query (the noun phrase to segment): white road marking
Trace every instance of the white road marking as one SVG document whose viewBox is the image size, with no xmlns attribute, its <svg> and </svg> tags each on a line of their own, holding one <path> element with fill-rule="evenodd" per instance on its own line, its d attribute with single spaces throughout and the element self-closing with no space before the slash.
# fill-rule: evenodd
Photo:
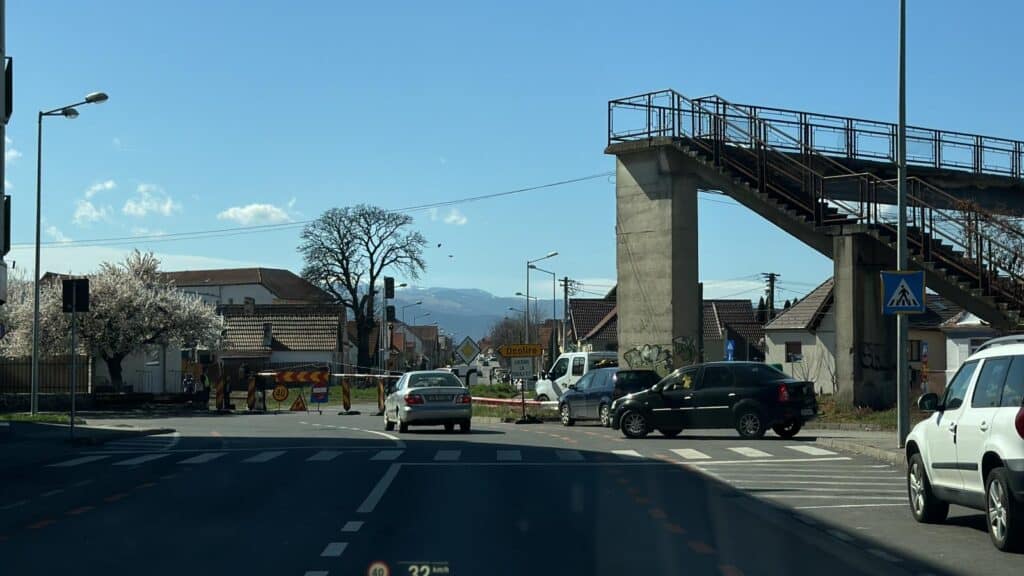
<svg viewBox="0 0 1024 576">
<path fill-rule="evenodd" d="M 171 454 L 165 453 L 159 453 L 155 454 L 151 454 L 140 456 L 123 461 L 115 462 L 114 465 L 119 466 L 126 466 L 137 465 L 169 456 Z"/>
<path fill-rule="evenodd" d="M 884 551 L 879 549 L 872 548 L 867 551 L 877 557 L 892 563 L 896 563 L 900 562 L 900 559 Z"/>
<path fill-rule="evenodd" d="M 405 451 L 401 450 L 379 450 L 374 456 L 370 458 L 370 460 L 377 461 L 392 461 L 398 458 Z"/>
<path fill-rule="evenodd" d="M 556 450 L 556 455 L 559 460 L 564 461 L 583 461 L 584 459 L 583 455 L 579 451 L 573 450 Z"/>
<path fill-rule="evenodd" d="M 845 475 L 811 474 L 795 473 L 778 473 L 774 472 L 768 473 L 746 472 L 737 472 L 729 474 L 730 478 L 738 479 L 744 477 L 759 479 L 791 478 L 804 479 L 819 479 L 834 480 L 883 481 L 890 480 L 894 482 L 905 482 L 905 478 L 901 476 L 889 475 L 891 476 L 867 476 Z"/>
<path fill-rule="evenodd" d="M 438 450 L 435 455 L 434 458 L 435 461 L 455 461 L 459 459 L 461 454 L 461 450 Z"/>
<path fill-rule="evenodd" d="M 727 449 L 738 454 L 753 458 L 768 458 L 773 456 L 766 452 L 754 448 L 746 447 L 730 447 Z"/>
<path fill-rule="evenodd" d="M 76 488 L 78 487 L 82 487 L 89 484 L 93 482 L 93 479 L 85 479 L 71 484 L 71 486 Z"/>
<path fill-rule="evenodd" d="M 319 423 L 313 423 L 312 426 L 317 427 L 322 427 L 323 425 Z"/>
<path fill-rule="evenodd" d="M 694 449 L 689 449 L 685 448 L 683 449 L 671 449 L 670 451 L 681 457 L 685 459 L 708 459 L 712 457 L 704 453 Z"/>
<path fill-rule="evenodd" d="M 802 486 L 789 488 L 785 486 L 763 486 L 756 482 L 729 482 L 735 487 L 743 490 L 756 489 L 760 489 L 764 491 L 772 491 L 797 490 L 809 492 L 836 492 L 849 494 L 853 497 L 860 497 L 853 495 L 862 493 L 875 494 L 905 494 L 907 489 L 895 489 L 891 490 L 885 489 L 871 488 L 863 490 L 859 490 L 855 488 L 830 488 Z"/>
<path fill-rule="evenodd" d="M 879 487 L 900 488 L 902 492 L 905 490 L 904 481 L 890 482 L 872 482 L 813 480 L 776 480 L 754 479 L 742 479 L 734 478 L 730 476 L 729 481 L 739 484 L 757 484 L 810 485 L 826 485 L 864 487 Z"/>
<path fill-rule="evenodd" d="M 359 507 L 357 513 L 363 514 L 372 512 L 396 476 L 402 465 L 398 463 L 392 463 L 370 493 Z"/>
<path fill-rule="evenodd" d="M 795 507 L 794 509 L 799 510 L 821 509 L 844 508 L 854 508 L 879 507 L 906 506 L 906 503 L 873 503 L 871 504 L 850 504 L 832 505 L 810 506 Z"/>
<path fill-rule="evenodd" d="M 832 456 L 837 454 L 836 452 L 808 445 L 798 445 L 794 446 L 786 446 L 788 449 L 814 456 Z"/>
<path fill-rule="evenodd" d="M 306 571 L 303 576 L 329 576 L 329 572 L 325 570 L 316 570 L 312 571 Z"/>
<path fill-rule="evenodd" d="M 344 429 L 362 432 L 377 435 L 396 442 L 397 448 L 405 448 L 406 444 L 403 440 L 396 436 L 383 432 L 359 428 L 343 426 L 338 426 L 339 429 Z"/>
<path fill-rule="evenodd" d="M 64 489 L 55 489 L 50 491 L 40 494 L 41 497 L 47 497 L 55 495 L 64 492 Z"/>
<path fill-rule="evenodd" d="M 86 456 L 77 458 L 63 462 L 48 465 L 48 467 L 71 467 L 104 459 L 110 456 L 102 455 L 104 456 Z"/>
<path fill-rule="evenodd" d="M 206 463 L 223 456 L 227 453 L 223 452 L 207 452 L 186 459 L 179 462 L 179 464 L 183 464 L 187 465 L 194 464 L 201 464 Z"/>
<path fill-rule="evenodd" d="M 322 450 L 306 459 L 306 461 L 330 461 L 337 457 L 337 456 L 341 454 L 341 451 L 329 450 Z"/>
<path fill-rule="evenodd" d="M 825 499 L 834 500 L 844 498 L 859 500 L 899 501 L 906 502 L 906 495 L 898 496 L 865 496 L 857 495 L 847 496 L 832 494 L 767 494 L 762 497 L 777 499 Z"/>
<path fill-rule="evenodd" d="M 364 523 L 363 521 L 349 521 L 342 527 L 342 532 L 358 532 L 361 528 Z"/>
<path fill-rule="evenodd" d="M 496 459 L 499 461 L 521 461 L 522 459 L 521 450 L 497 450 Z"/>
<path fill-rule="evenodd" d="M 643 456 L 638 452 L 634 450 L 612 450 L 612 453 L 620 457 L 625 458 L 642 458 Z"/>
<path fill-rule="evenodd" d="M 323 557 L 339 557 L 344 551 L 347 547 L 348 544 L 344 542 L 332 542 L 327 545 L 323 551 L 320 556 Z"/>
<path fill-rule="evenodd" d="M 265 463 L 284 454 L 286 451 L 279 450 L 275 451 L 265 451 L 250 457 L 242 461 L 244 463 Z"/>
<path fill-rule="evenodd" d="M 0 506 L 0 510 L 7 510 L 12 509 L 26 504 L 30 501 L 24 499 L 2 506 Z"/>
<path fill-rule="evenodd" d="M 725 465 L 744 464 L 746 465 L 760 463 L 809 463 L 831 461 L 848 461 L 852 458 L 843 456 L 843 457 L 812 458 L 800 459 L 743 460 L 723 461 L 715 461 L 699 463 L 694 463 L 694 465 L 703 467 L 708 466 Z"/>
</svg>

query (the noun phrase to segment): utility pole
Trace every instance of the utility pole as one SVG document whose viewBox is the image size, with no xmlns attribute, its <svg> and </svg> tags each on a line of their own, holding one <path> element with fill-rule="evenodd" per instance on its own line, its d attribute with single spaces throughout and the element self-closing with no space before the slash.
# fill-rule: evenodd
<svg viewBox="0 0 1024 576">
<path fill-rule="evenodd" d="M 897 149 L 897 180 L 898 184 L 897 197 L 898 218 L 897 269 L 901 271 L 907 270 L 906 188 L 906 25 L 906 0 L 901 0 L 899 20 L 898 108 Z M 903 449 L 909 432 L 909 379 L 907 359 L 908 351 L 908 318 L 900 313 L 896 318 L 897 328 L 897 348 L 896 353 L 897 375 L 897 422 L 898 446 Z"/>
<path fill-rule="evenodd" d="M 13 79 L 8 75 L 13 64 L 9 64 L 6 57 L 5 36 L 6 17 L 5 8 L 5 0 L 0 0 L 0 67 L 0 116 L 0 141 L 5 142 L 5 130 L 12 104 L 9 96 L 14 94 L 12 88 L 9 84 Z M 0 195 L 0 250 L 0 306 L 7 301 L 7 265 L 4 261 L 4 257 L 9 249 L 10 231 L 8 227 L 10 220 L 8 212 L 10 207 L 5 189 Z M 0 181 L 5 181 L 5 162 L 0 162 Z"/>
<path fill-rule="evenodd" d="M 775 286 L 777 278 L 781 276 L 780 274 L 772 272 L 767 273 L 762 273 L 762 277 L 767 281 L 767 317 L 766 322 L 772 320 L 775 315 L 774 296 L 775 298 Z"/>
</svg>

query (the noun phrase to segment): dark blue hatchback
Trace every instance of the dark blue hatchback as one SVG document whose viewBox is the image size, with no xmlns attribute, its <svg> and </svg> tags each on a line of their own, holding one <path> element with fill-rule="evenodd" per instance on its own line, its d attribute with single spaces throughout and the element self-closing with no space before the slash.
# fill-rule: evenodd
<svg viewBox="0 0 1024 576">
<path fill-rule="evenodd" d="M 603 426 L 611 426 L 611 415 L 610 408 L 615 399 L 649 388 L 660 380 L 660 376 L 652 370 L 638 370 L 618 368 L 603 368 L 589 371 L 575 384 L 571 386 L 560 398 L 559 409 L 562 425 L 571 426 L 578 420 L 599 420 Z"/>
</svg>

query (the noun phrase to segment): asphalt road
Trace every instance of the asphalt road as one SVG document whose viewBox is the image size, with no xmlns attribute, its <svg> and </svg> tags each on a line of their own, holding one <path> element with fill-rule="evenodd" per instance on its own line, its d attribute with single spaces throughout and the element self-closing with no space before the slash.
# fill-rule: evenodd
<svg viewBox="0 0 1024 576">
<path fill-rule="evenodd" d="M 339 416 L 333 413 L 162 418 L 147 424 L 177 429 L 177 434 L 120 441 L 5 474 L 0 501 L 0 574 L 196 574 L 365 575 L 376 561 L 400 575 L 557 574 L 719 574 L 723 576 L 801 574 L 1021 574 L 1024 556 L 999 553 L 989 544 L 981 514 L 958 509 L 945 526 L 916 525 L 907 511 L 902 472 L 876 461 L 815 446 L 812 439 L 745 441 L 727 432 L 685 434 L 671 441 L 655 435 L 635 442 L 597 426 L 476 424 L 471 434 L 447 433 L 437 428 L 385 434 L 380 417 Z"/>
</svg>

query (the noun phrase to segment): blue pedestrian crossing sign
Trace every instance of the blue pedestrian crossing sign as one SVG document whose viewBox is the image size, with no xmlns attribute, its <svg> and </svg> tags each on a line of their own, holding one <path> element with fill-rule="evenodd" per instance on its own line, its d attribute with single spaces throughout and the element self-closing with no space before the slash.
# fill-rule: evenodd
<svg viewBox="0 0 1024 576">
<path fill-rule="evenodd" d="M 923 271 L 882 271 L 881 275 L 882 291 L 882 314 L 887 315 L 922 313 L 926 311 L 925 304 L 925 284 Z"/>
<path fill-rule="evenodd" d="M 735 341 L 729 338 L 726 342 L 725 352 L 726 350 L 726 361 L 734 361 Z"/>
</svg>

